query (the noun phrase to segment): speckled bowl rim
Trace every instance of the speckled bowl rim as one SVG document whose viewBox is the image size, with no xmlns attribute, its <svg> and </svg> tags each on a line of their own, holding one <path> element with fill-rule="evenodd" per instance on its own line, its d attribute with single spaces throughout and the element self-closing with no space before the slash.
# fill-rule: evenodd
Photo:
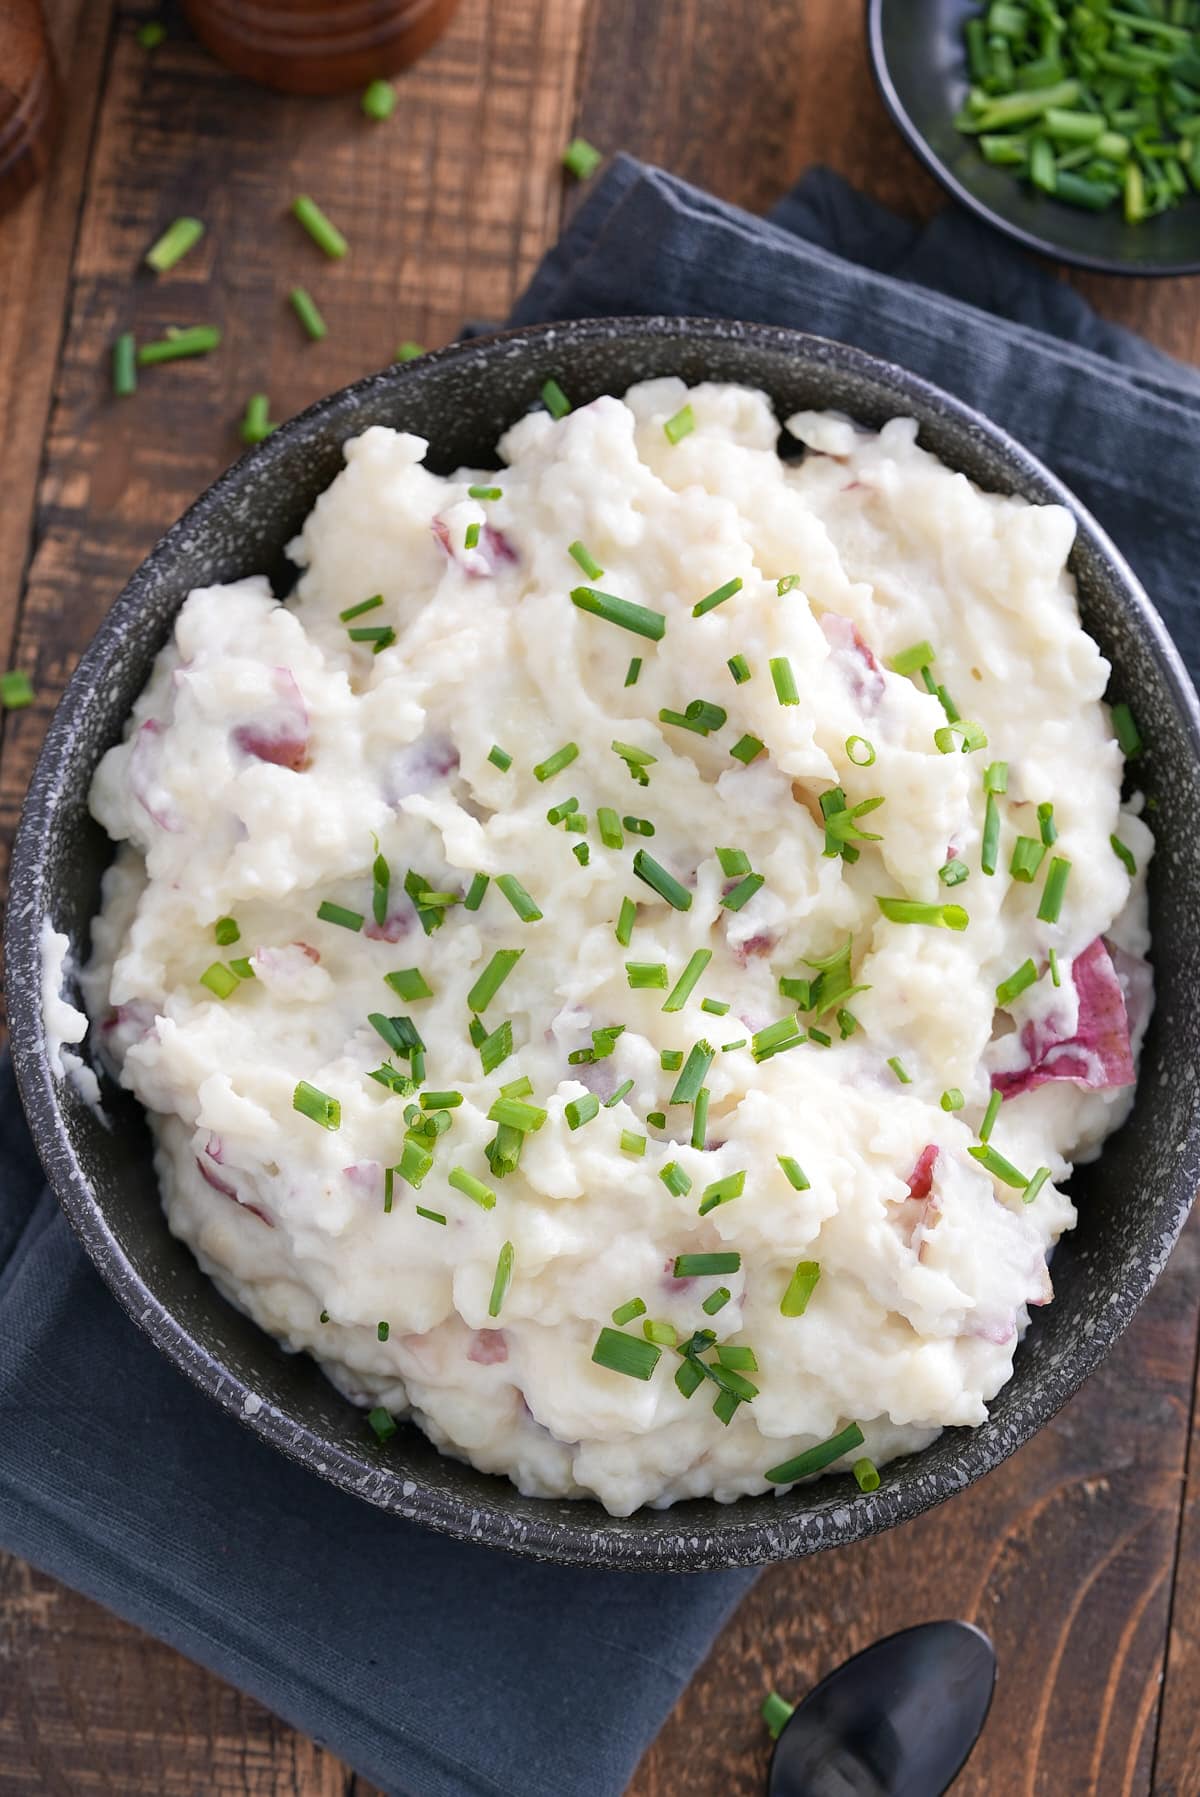
<svg viewBox="0 0 1200 1797">
<path fill-rule="evenodd" d="M 1166 1191 L 1157 1197 L 1159 1228 L 1152 1249 L 1126 1268 L 1126 1279 L 1069 1354 L 1031 1372 L 1020 1414 L 1000 1439 L 964 1432 L 953 1475 L 922 1470 L 920 1453 L 902 1461 L 874 1494 L 820 1498 L 800 1509 L 781 1499 L 777 1524 L 739 1515 L 741 1505 L 710 1505 L 712 1525 L 637 1535 L 606 1528 L 594 1503 L 579 1504 L 545 1499 L 545 1522 L 509 1514 L 501 1498 L 493 1505 L 437 1492 L 332 1442 L 296 1416 L 260 1401 L 253 1389 L 192 1336 L 140 1276 L 118 1243 L 75 1155 L 47 1061 L 41 1012 L 39 926 L 49 906 L 42 847 L 67 774 L 76 720 L 123 633 L 139 626 L 144 590 L 159 559 L 207 528 L 253 469 L 256 479 L 266 479 L 291 442 L 337 428 L 341 440 L 353 433 L 352 411 L 359 396 L 421 378 L 421 370 L 450 362 L 519 356 L 525 344 L 663 337 L 754 345 L 770 352 L 800 354 L 840 375 L 899 387 L 920 407 L 949 417 L 1003 459 L 1015 485 L 1068 509 L 1148 638 L 1200 766 L 1200 701 L 1162 621 L 1127 563 L 1084 507 L 1030 452 L 968 405 L 900 366 L 836 341 L 781 327 L 726 320 L 650 315 L 530 326 L 452 345 L 412 363 L 389 366 L 315 403 L 230 467 L 164 535 L 117 598 L 70 679 L 50 725 L 30 783 L 14 848 L 5 941 L 12 1053 L 20 1094 L 51 1186 L 86 1252 L 127 1313 L 176 1366 L 242 1424 L 339 1488 L 431 1529 L 538 1559 L 619 1569 L 692 1571 L 769 1563 L 848 1543 L 915 1517 L 996 1467 L 1048 1421 L 1104 1359 L 1158 1278 L 1191 1208 L 1195 1189 Z M 1199 1115 L 1177 1149 L 1177 1166 L 1200 1161 Z"/>
</svg>

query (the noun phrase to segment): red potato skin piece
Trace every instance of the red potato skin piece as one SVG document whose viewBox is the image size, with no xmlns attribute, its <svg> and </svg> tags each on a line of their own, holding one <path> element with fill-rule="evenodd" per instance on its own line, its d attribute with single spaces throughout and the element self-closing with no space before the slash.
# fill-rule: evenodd
<svg viewBox="0 0 1200 1797">
<path fill-rule="evenodd" d="M 232 738 L 239 748 L 256 759 L 297 772 L 303 772 L 309 761 L 309 715 L 295 678 L 287 668 L 277 667 L 271 671 L 277 702 L 275 714 L 235 727 Z"/>
<path fill-rule="evenodd" d="M 467 1356 L 474 1363 L 484 1365 L 492 1365 L 504 1363 L 508 1358 L 508 1348 L 505 1333 L 501 1328 L 496 1330 L 479 1330 L 473 1332 Z"/>
<path fill-rule="evenodd" d="M 1102 937 L 1098 937 L 1072 963 L 1071 976 L 1079 1001 L 1079 1022 L 1073 1037 L 1061 1037 L 1031 1021 L 1021 1031 L 1021 1045 L 1026 1058 L 1024 1066 L 993 1073 L 992 1086 L 1008 1099 L 1055 1080 L 1068 1080 L 1093 1091 L 1130 1086 L 1135 1078 L 1129 1020 L 1124 992 L 1112 956 Z"/>
<path fill-rule="evenodd" d="M 850 691 L 865 715 L 874 712 L 883 698 L 886 688 L 885 676 L 879 661 L 853 621 L 835 612 L 825 612 L 818 621 L 832 651 L 830 659 L 840 670 Z"/>
</svg>

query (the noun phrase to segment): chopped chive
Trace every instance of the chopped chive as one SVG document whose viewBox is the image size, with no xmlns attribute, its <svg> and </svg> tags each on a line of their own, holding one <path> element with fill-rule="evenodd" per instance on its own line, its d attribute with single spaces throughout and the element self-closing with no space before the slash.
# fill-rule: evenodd
<svg viewBox="0 0 1200 1797">
<path fill-rule="evenodd" d="M 990 1094 L 984 1116 L 980 1124 L 978 1134 L 980 1142 L 985 1143 L 989 1141 L 1001 1108 L 1003 1097 L 1000 1091 L 994 1089 Z"/>
<path fill-rule="evenodd" d="M 665 963 L 626 962 L 625 966 L 629 988 L 633 990 L 648 989 L 665 989 L 668 984 L 668 971 Z"/>
<path fill-rule="evenodd" d="M 765 884 L 765 876 L 755 873 L 749 873 L 743 878 L 727 893 L 719 901 L 721 906 L 735 912 L 740 910 Z"/>
<path fill-rule="evenodd" d="M 855 1033 L 859 1026 L 858 1020 L 854 1014 L 844 1007 L 839 1007 L 835 1014 L 841 1039 L 846 1040 Z"/>
<path fill-rule="evenodd" d="M 744 1190 L 746 1174 L 743 1169 L 711 1183 L 702 1190 L 699 1212 L 701 1216 L 708 1214 L 712 1209 L 734 1200 L 742 1195 Z"/>
<path fill-rule="evenodd" d="M 731 1007 L 729 1002 L 707 997 L 701 1001 L 701 1010 L 715 1016 L 723 1016 L 727 1014 Z"/>
<path fill-rule="evenodd" d="M 1040 867 L 1046 851 L 1045 845 L 1038 839 L 1019 835 L 1014 844 L 1010 865 L 1010 874 L 1013 879 L 1023 883 L 1032 883 Z"/>
<path fill-rule="evenodd" d="M 682 1050 L 673 1050 L 663 1049 L 660 1053 L 660 1065 L 664 1071 L 678 1071 L 682 1066 L 684 1057 Z"/>
<path fill-rule="evenodd" d="M 600 1332 L 591 1355 L 592 1362 L 613 1371 L 642 1380 L 649 1380 L 657 1366 L 663 1349 L 656 1344 L 638 1337 L 624 1334 L 605 1326 Z"/>
<path fill-rule="evenodd" d="M 623 947 L 629 947 L 637 913 L 637 907 L 632 899 L 626 897 L 622 899 L 615 931 L 616 941 Z"/>
<path fill-rule="evenodd" d="M 932 665 L 936 658 L 936 652 L 928 641 L 922 640 L 895 655 L 888 664 L 891 670 L 899 675 L 910 675 Z"/>
<path fill-rule="evenodd" d="M 649 820 L 633 815 L 627 815 L 622 818 L 623 828 L 632 835 L 651 837 L 655 836 L 655 827 Z"/>
<path fill-rule="evenodd" d="M 1111 717 L 1114 730 L 1118 741 L 1126 760 L 1132 760 L 1140 755 L 1143 745 L 1138 727 L 1128 704 L 1122 701 L 1112 707 Z"/>
<path fill-rule="evenodd" d="M 741 1266 L 741 1254 L 737 1251 L 720 1251 L 703 1253 L 681 1254 L 674 1259 L 673 1276 L 678 1279 L 716 1275 L 737 1272 Z"/>
<path fill-rule="evenodd" d="M 869 1458 L 863 1457 L 853 1463 L 852 1473 L 861 1491 L 866 1495 L 878 1489 L 881 1481 L 878 1469 Z"/>
<path fill-rule="evenodd" d="M 472 1012 L 478 1014 L 486 1010 L 502 984 L 525 952 L 521 949 L 502 949 L 494 952 L 489 962 L 474 982 L 467 995 L 467 1005 Z"/>
<path fill-rule="evenodd" d="M 730 658 L 727 663 L 735 684 L 739 685 L 747 682 L 751 677 L 751 670 L 745 656 L 739 653 Z"/>
<path fill-rule="evenodd" d="M 497 1198 L 495 1192 L 483 1182 L 464 1168 L 457 1166 L 451 1170 L 448 1176 L 448 1185 L 461 1192 L 481 1208 L 487 1210 L 493 1209 Z"/>
<path fill-rule="evenodd" d="M 199 977 L 199 983 L 203 985 L 218 998 L 223 1000 L 227 998 L 237 989 L 239 982 L 237 975 L 220 962 L 214 962 Z"/>
<path fill-rule="evenodd" d="M 1001 821 L 999 809 L 996 799 L 992 791 L 988 790 L 986 795 L 985 816 L 981 846 L 981 871 L 987 875 L 994 875 L 997 867 Z"/>
<path fill-rule="evenodd" d="M 663 429 L 668 441 L 674 446 L 695 430 L 695 419 L 693 409 L 690 403 L 686 403 L 683 407 L 664 423 Z"/>
<path fill-rule="evenodd" d="M 764 1476 L 770 1482 L 776 1484 L 790 1484 L 822 1470 L 848 1452 L 863 1445 L 865 1438 L 858 1424 L 850 1424 L 838 1434 L 766 1472 Z"/>
<path fill-rule="evenodd" d="M 693 1148 L 701 1151 L 705 1149 L 710 1092 L 707 1087 L 702 1087 L 696 1097 L 693 1109 L 693 1119 L 690 1144 Z"/>
<path fill-rule="evenodd" d="M 112 354 L 112 387 L 115 397 L 128 397 L 135 393 L 137 388 L 137 367 L 136 340 L 133 332 L 127 331 L 119 335 L 114 342 Z"/>
<path fill-rule="evenodd" d="M 502 489 L 498 487 L 476 484 L 468 485 L 468 497 L 483 501 L 495 501 L 501 499 L 503 495 Z"/>
<path fill-rule="evenodd" d="M 416 1215 L 435 1223 L 445 1226 L 447 1222 L 445 1214 L 424 1207 L 418 1204 L 414 1207 Z"/>
<path fill-rule="evenodd" d="M 1003 794 L 1007 792 L 1008 772 L 1008 763 L 1004 761 L 996 761 L 989 764 L 985 771 L 983 779 L 984 791 L 989 794 Z"/>
<path fill-rule="evenodd" d="M 377 1325 L 377 1339 L 381 1342 L 385 1342 L 389 1339 L 390 1331 L 390 1324 L 386 1321 L 380 1321 Z"/>
<path fill-rule="evenodd" d="M 757 1358 L 751 1346 L 725 1343 L 718 1346 L 716 1350 L 716 1362 L 724 1368 L 735 1371 L 759 1371 Z"/>
<path fill-rule="evenodd" d="M 581 182 L 590 178 L 603 161 L 603 153 L 583 137 L 574 137 L 562 153 L 562 163 L 567 172 Z"/>
<path fill-rule="evenodd" d="M 1049 801 L 1038 804 L 1037 813 L 1042 844 L 1047 847 L 1052 846 L 1057 838 L 1057 830 L 1054 818 L 1054 805 Z"/>
<path fill-rule="evenodd" d="M 390 1413 L 380 1405 L 368 1412 L 367 1421 L 380 1443 L 385 1442 L 397 1433 L 398 1426 Z"/>
<path fill-rule="evenodd" d="M 351 641 L 373 643 L 373 653 L 378 654 L 396 642 L 396 631 L 390 626 L 352 627 L 347 633 Z"/>
<path fill-rule="evenodd" d="M 699 716 L 693 717 L 668 708 L 662 708 L 658 714 L 658 722 L 684 729 L 701 736 L 710 735 L 710 727 Z"/>
<path fill-rule="evenodd" d="M 330 1131 L 339 1130 L 341 1121 L 341 1106 L 339 1100 L 328 1095 L 308 1082 L 301 1080 L 296 1085 L 293 1096 L 293 1109 Z"/>
<path fill-rule="evenodd" d="M 488 1314 L 493 1317 L 498 1316 L 511 1281 L 514 1259 L 514 1248 L 511 1241 L 506 1241 L 501 1248 L 498 1259 L 488 1306 Z"/>
<path fill-rule="evenodd" d="M 633 657 L 630 661 L 623 684 L 627 688 L 636 685 L 643 663 L 641 657 Z"/>
<path fill-rule="evenodd" d="M 568 546 L 568 552 L 576 562 L 589 581 L 595 581 L 603 577 L 604 570 L 595 560 L 581 541 L 577 540 Z"/>
<path fill-rule="evenodd" d="M 1022 1200 L 1027 1204 L 1032 1203 L 1050 1178 L 1050 1169 L 1044 1165 L 1038 1168 L 1025 1186 Z"/>
<path fill-rule="evenodd" d="M 956 857 L 947 861 L 938 871 L 938 876 L 942 883 L 948 886 L 954 886 L 961 883 L 967 879 L 970 871 L 966 861 Z"/>
<path fill-rule="evenodd" d="M 395 362 L 406 363 L 419 359 L 427 353 L 425 347 L 421 344 L 411 340 L 404 340 L 399 344 L 394 357 Z"/>
<path fill-rule="evenodd" d="M 594 1093 L 588 1092 L 582 1097 L 569 1101 L 564 1108 L 564 1116 L 570 1130 L 574 1131 L 596 1117 L 600 1108 L 600 1100 Z"/>
<path fill-rule="evenodd" d="M 815 1027 L 810 1027 L 808 1034 L 809 1040 L 823 1047 L 830 1047 L 832 1039 L 828 1033 Z"/>
<path fill-rule="evenodd" d="M 956 1087 L 948 1089 L 942 1093 L 940 1101 L 941 1107 L 947 1113 L 963 1109 L 966 1101 L 962 1090 Z"/>
<path fill-rule="evenodd" d="M 780 995 L 796 1002 L 801 1010 L 812 1009 L 812 983 L 807 978 L 788 976 L 779 976 L 778 987 Z"/>
<path fill-rule="evenodd" d="M 621 1151 L 635 1156 L 644 1156 L 647 1145 L 647 1137 L 628 1130 L 621 1130 L 619 1144 Z"/>
<path fill-rule="evenodd" d="M 905 1085 L 913 1083 L 911 1077 L 898 1056 L 888 1057 L 887 1063 L 900 1083 Z"/>
<path fill-rule="evenodd" d="M 240 940 L 240 929 L 235 919 L 231 916 L 224 916 L 217 919 L 214 928 L 214 937 L 218 946 L 229 946 Z"/>
<path fill-rule="evenodd" d="M 464 900 L 464 909 L 474 912 L 478 910 L 490 881 L 490 877 L 481 873 L 476 873 L 473 877 Z"/>
<path fill-rule="evenodd" d="M 316 915 L 320 920 L 335 924 L 354 932 L 361 931 L 364 921 L 364 915 L 327 900 L 319 904 Z"/>
<path fill-rule="evenodd" d="M 404 1000 L 409 1001 L 433 997 L 433 991 L 418 968 L 409 968 L 384 975 L 385 982 Z"/>
<path fill-rule="evenodd" d="M 855 766 L 868 767 L 874 764 L 877 758 L 875 749 L 869 740 L 859 735 L 850 735 L 845 742 L 845 750 L 848 758 Z"/>
<path fill-rule="evenodd" d="M 367 1076 L 399 1096 L 410 1096 L 416 1089 L 416 1082 L 388 1063 L 369 1071 Z"/>
<path fill-rule="evenodd" d="M 469 1021 L 468 1028 L 469 1038 L 474 1046 L 480 1047 L 487 1038 L 488 1032 L 486 1027 L 478 1016 L 472 1016 Z"/>
<path fill-rule="evenodd" d="M 558 382 L 551 377 L 540 388 L 540 397 L 546 409 L 555 420 L 560 420 L 572 411 L 571 404 Z"/>
<path fill-rule="evenodd" d="M 791 1318 L 803 1316 L 820 1278 L 820 1264 L 810 1260 L 798 1262 L 780 1301 L 780 1312 L 783 1316 Z"/>
<path fill-rule="evenodd" d="M 541 919 L 544 915 L 531 896 L 516 877 L 510 874 L 504 874 L 497 877 L 496 884 L 523 923 L 532 923 Z"/>
<path fill-rule="evenodd" d="M 624 839 L 618 814 L 613 808 L 601 806 L 597 808 L 597 823 L 603 845 L 610 848 L 619 849 L 623 847 Z"/>
<path fill-rule="evenodd" d="M 694 1358 L 684 1358 L 675 1372 L 675 1384 L 685 1398 L 690 1398 L 705 1381 L 705 1375 L 702 1367 Z"/>
<path fill-rule="evenodd" d="M 377 122 L 385 121 L 394 111 L 397 101 L 397 95 L 394 86 L 388 81 L 380 78 L 371 81 L 363 92 L 360 102 L 361 109 L 365 116 Z"/>
<path fill-rule="evenodd" d="M 1049 968 L 1053 985 L 1057 988 L 1061 987 L 1061 979 L 1057 951 L 1052 947 L 1048 952 Z"/>
<path fill-rule="evenodd" d="M 605 1102 L 604 1108 L 612 1108 L 629 1094 L 633 1087 L 635 1081 L 629 1077 L 621 1084 Z"/>
<path fill-rule="evenodd" d="M 745 1047 L 748 1039 L 744 1037 L 721 1045 L 722 1052 L 730 1052 Z"/>
<path fill-rule="evenodd" d="M 390 881 L 390 869 L 386 858 L 380 853 L 376 853 L 372 866 L 372 877 L 373 883 L 372 906 L 373 917 L 376 924 L 382 926 L 387 919 Z"/>
<path fill-rule="evenodd" d="M 590 856 L 589 844 L 585 843 L 579 843 L 572 846 L 572 852 L 575 857 L 581 866 L 589 866 Z"/>
<path fill-rule="evenodd" d="M 231 958 L 229 963 L 230 967 L 240 980 L 256 979 L 256 974 L 249 958 L 242 958 Z"/>
<path fill-rule="evenodd" d="M 927 925 L 948 928 L 955 931 L 964 931 L 969 925 L 969 916 L 961 907 L 951 904 L 937 904 L 877 895 L 877 905 L 885 918 L 898 923 Z"/>
<path fill-rule="evenodd" d="M 565 821 L 577 813 L 578 801 L 576 797 L 572 796 L 549 808 L 546 815 L 548 823 L 555 826 L 561 822 Z"/>
<path fill-rule="evenodd" d="M 495 1071 L 513 1052 L 513 1037 L 511 1020 L 506 1019 L 478 1043 L 483 1073 L 487 1075 Z"/>
<path fill-rule="evenodd" d="M 776 1741 L 794 1712 L 794 1707 L 772 1690 L 761 1704 L 760 1714 L 772 1739 Z"/>
<path fill-rule="evenodd" d="M 502 1084 L 500 1091 L 502 1097 L 522 1097 L 529 1096 L 533 1090 L 532 1080 L 526 1075 L 522 1075 L 512 1081 Z"/>
<path fill-rule="evenodd" d="M 570 742 L 533 767 L 533 773 L 539 783 L 543 783 L 575 761 L 580 753 L 578 747 L 574 742 Z"/>
<path fill-rule="evenodd" d="M 727 720 L 728 714 L 725 708 L 715 703 L 701 699 L 696 699 L 687 704 L 684 715 L 688 722 L 701 726 L 706 733 L 721 729 Z"/>
<path fill-rule="evenodd" d="M 666 615 L 620 597 L 604 593 L 593 587 L 581 586 L 571 590 L 570 599 L 577 608 L 653 641 L 661 641 L 666 629 Z"/>
<path fill-rule="evenodd" d="M 686 1196 L 690 1191 L 693 1183 L 691 1176 L 673 1160 L 665 1164 L 659 1171 L 659 1177 L 670 1192 L 676 1196 Z"/>
<path fill-rule="evenodd" d="M 221 331 L 215 326 L 197 326 L 179 330 L 161 340 L 141 345 L 137 350 L 138 366 L 149 366 L 209 353 L 217 348 L 221 341 Z"/>
<path fill-rule="evenodd" d="M 687 911 L 692 905 L 692 895 L 680 882 L 643 849 L 639 849 L 633 858 L 633 870 L 636 876 L 649 886 L 673 908 L 680 911 Z"/>
<path fill-rule="evenodd" d="M 292 203 L 291 210 L 293 215 L 321 251 L 331 259 L 341 259 L 346 255 L 348 247 L 345 239 L 315 202 L 308 195 L 299 195 Z"/>
<path fill-rule="evenodd" d="M 1055 856 L 1051 860 L 1037 914 L 1038 920 L 1055 924 L 1059 918 L 1072 864 L 1064 857 Z"/>
<path fill-rule="evenodd" d="M 198 219 L 186 216 L 177 218 L 154 244 L 143 259 L 158 275 L 168 272 L 198 243 L 205 233 L 205 224 Z"/>
<path fill-rule="evenodd" d="M 480 534 L 480 525 L 478 521 L 472 521 L 467 525 L 464 535 L 464 549 L 471 550 L 477 547 Z"/>
<path fill-rule="evenodd" d="M 1037 969 L 1032 959 L 1028 958 L 1014 973 L 996 986 L 996 1004 L 1004 1008 L 1029 987 L 1035 983 L 1038 977 Z"/>
<path fill-rule="evenodd" d="M 511 1127 L 526 1133 L 538 1131 L 545 1124 L 548 1114 L 545 1108 L 531 1104 L 520 1098 L 502 1096 L 496 1099 L 487 1113 L 488 1120 Z"/>
<path fill-rule="evenodd" d="M 1006 1184 L 1017 1189 L 1024 1189 L 1027 1185 L 1027 1179 L 1014 1166 L 987 1143 L 972 1145 L 968 1150 L 969 1154 L 989 1172 Z"/>
<path fill-rule="evenodd" d="M 693 1045 L 678 1077 L 669 1101 L 670 1105 L 694 1103 L 714 1058 L 715 1050 L 707 1041 L 702 1040 Z"/>
<path fill-rule="evenodd" d="M 741 849 L 726 847 L 717 847 L 715 852 L 723 873 L 728 877 L 737 877 L 750 871 L 750 862 L 748 856 Z"/>
<path fill-rule="evenodd" d="M 750 764 L 763 752 L 765 746 L 762 741 L 750 734 L 744 734 L 730 750 L 731 755 L 746 765 Z"/>
<path fill-rule="evenodd" d="M 646 767 L 656 762 L 657 758 L 654 754 L 630 744 L 615 740 L 610 745 L 614 752 L 624 761 L 632 779 L 637 783 L 644 786 L 649 784 L 649 776 L 646 772 Z"/>
<path fill-rule="evenodd" d="M 780 1154 L 777 1158 L 779 1166 L 794 1189 L 798 1191 L 810 1190 L 810 1182 L 798 1162 L 792 1157 Z"/>
<path fill-rule="evenodd" d="M 349 607 L 339 613 L 339 620 L 344 623 L 349 623 L 356 618 L 381 606 L 384 602 L 382 594 L 375 594 L 367 599 Z"/>
<path fill-rule="evenodd" d="M 958 720 L 934 730 L 935 745 L 941 753 L 953 753 L 956 747 L 956 739 L 960 739 L 957 744 L 963 753 L 975 752 L 987 746 L 987 736 L 981 725 L 967 720 Z"/>
<path fill-rule="evenodd" d="M 621 1327 L 637 1318 L 646 1314 L 647 1306 L 640 1297 L 635 1297 L 620 1306 L 611 1313 L 613 1324 Z"/>
<path fill-rule="evenodd" d="M 1131 878 L 1137 875 L 1137 864 L 1133 853 L 1123 841 L 1114 833 L 1110 837 L 1110 843 L 1114 853 L 1121 862 Z M 1052 864 L 1052 871 L 1056 863 Z"/>
<path fill-rule="evenodd" d="M 666 1112 L 658 1111 L 647 1112 L 646 1121 L 650 1126 L 658 1128 L 665 1128 L 666 1124 Z"/>
<path fill-rule="evenodd" d="M 327 334 L 326 324 L 316 304 L 306 290 L 301 287 L 296 287 L 289 292 L 289 300 L 294 312 L 304 331 L 310 340 L 317 341 L 324 339 Z"/>
<path fill-rule="evenodd" d="M 780 704 L 784 706 L 798 705 L 799 695 L 790 661 L 785 655 L 784 657 L 769 658 L 769 667 L 776 694 Z"/>
<path fill-rule="evenodd" d="M 805 1039 L 795 1015 L 789 1015 L 755 1033 L 751 1040 L 751 1051 L 757 1064 L 798 1045 Z"/>
<path fill-rule="evenodd" d="M 728 1287 L 719 1286 L 702 1301 L 701 1308 L 710 1316 L 718 1313 L 730 1300 L 732 1295 Z"/>
<path fill-rule="evenodd" d="M 692 614 L 696 619 L 705 615 L 732 597 L 743 589 L 743 580 L 739 577 L 734 577 L 723 585 L 709 593 L 694 605 Z"/>
<path fill-rule="evenodd" d="M 512 1173 L 519 1166 L 525 1134 L 506 1125 L 500 1125 L 492 1141 L 486 1145 L 484 1151 L 494 1176 L 500 1178 Z"/>
</svg>

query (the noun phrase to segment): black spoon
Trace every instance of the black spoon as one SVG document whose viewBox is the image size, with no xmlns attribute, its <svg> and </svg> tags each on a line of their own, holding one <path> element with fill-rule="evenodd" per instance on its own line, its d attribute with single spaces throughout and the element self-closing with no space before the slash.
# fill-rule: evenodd
<svg viewBox="0 0 1200 1797">
<path fill-rule="evenodd" d="M 996 1658 L 990 1639 L 975 1626 L 956 1620 L 918 1625 L 877 1641 L 832 1672 L 801 1701 L 780 1731 L 769 1768 L 768 1797 L 941 1797 L 962 1769 L 985 1723 L 996 1678 Z"/>
</svg>

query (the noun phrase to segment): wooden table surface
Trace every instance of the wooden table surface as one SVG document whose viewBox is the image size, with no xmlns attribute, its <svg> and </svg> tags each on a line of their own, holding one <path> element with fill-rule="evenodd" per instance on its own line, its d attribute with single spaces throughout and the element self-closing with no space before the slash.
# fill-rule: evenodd
<svg viewBox="0 0 1200 1797">
<path fill-rule="evenodd" d="M 69 102 L 51 177 L 0 224 L 0 659 L 34 674 L 38 704 L 4 720 L 0 826 L 7 847 L 40 736 L 73 661 L 134 566 L 160 532 L 238 452 L 236 422 L 250 391 L 267 390 L 278 418 L 387 361 L 400 339 L 446 342 L 464 317 L 501 317 L 572 203 L 557 158 L 573 133 L 645 156 L 750 208 L 765 208 L 814 160 L 824 160 L 899 210 L 926 216 L 940 198 L 887 122 L 870 80 L 856 0 L 465 0 L 449 36 L 401 81 L 401 106 L 386 125 L 367 124 L 352 97 L 302 102 L 251 89 L 216 67 L 169 12 L 169 41 L 149 55 L 134 40 L 150 0 L 49 0 Z M 973 1797 L 1137 1793 L 1196 1797 L 1200 1784 L 1200 1458 L 1189 1468 L 1200 1313 L 1200 1224 L 1187 1231 L 1159 1286 L 1103 1371 L 1041 1435 L 983 1483 L 900 1531 L 764 1575 L 646 1756 L 629 1797 L 744 1797 L 761 1790 L 767 1749 L 756 1706 L 771 1685 L 794 1696 L 851 1650 L 894 1627 L 949 1613 L 977 1619 L 996 1639 L 1002 1675 L 988 1730 L 957 1790 Z M 129 1797 L 370 1797 L 364 1781 L 237 1692 L 27 1566 L 0 1557 L 0 1792 Z M 1098 307 L 1183 357 L 1200 362 L 1200 281 L 1124 282 L 1088 277 L 1078 282 Z M 107 351 L 116 333 L 204 320 L 224 328 L 220 354 L 154 371 L 133 401 L 110 398 Z M 164 280 L 146 276 L 139 259 L 167 221 L 186 212 L 208 220 L 204 243 Z M 297 191 L 316 194 L 354 246 L 344 264 L 325 263 L 284 213 Z M 284 299 L 297 281 L 311 288 L 331 326 L 323 344 L 303 339 Z"/>
</svg>

